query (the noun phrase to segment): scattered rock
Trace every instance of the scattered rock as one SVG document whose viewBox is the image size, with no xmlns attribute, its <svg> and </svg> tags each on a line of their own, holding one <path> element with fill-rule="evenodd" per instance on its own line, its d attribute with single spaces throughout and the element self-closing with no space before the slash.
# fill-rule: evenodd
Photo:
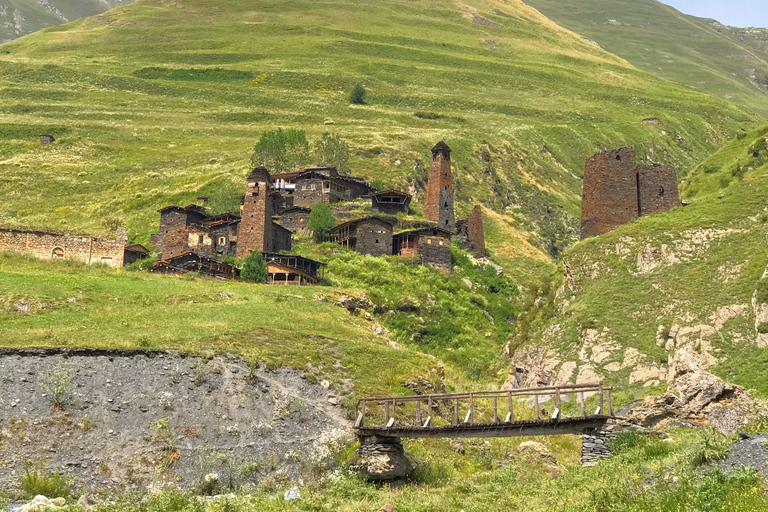
<svg viewBox="0 0 768 512">
<path fill-rule="evenodd" d="M 57 498 L 52 500 L 42 495 L 38 495 L 30 502 L 18 509 L 18 512 L 36 512 L 62 508 L 66 503 L 64 498 Z"/>
<path fill-rule="evenodd" d="M 284 500 L 288 501 L 295 500 L 299 500 L 301 499 L 301 495 L 299 489 L 295 486 L 289 490 L 285 492 L 284 496 Z"/>
<path fill-rule="evenodd" d="M 317 294 L 313 296 L 313 300 L 328 302 L 346 309 L 350 312 L 353 313 L 359 310 L 364 310 L 372 308 L 373 304 L 365 293 L 360 292 L 356 293 L 345 293 L 336 291 L 326 294 Z"/>
<path fill-rule="evenodd" d="M 357 451 L 358 458 L 355 465 L 371 481 L 390 481 L 406 477 L 411 472 L 412 468 L 405 455 L 404 449 L 399 438 L 391 437 L 369 436 L 362 440 L 362 444 Z"/>
<path fill-rule="evenodd" d="M 731 435 L 737 432 L 748 420 L 754 405 L 754 399 L 744 388 L 726 383 L 719 378 L 705 371 L 695 362 L 695 358 L 686 352 L 677 353 L 674 369 L 674 378 L 666 393 L 656 396 L 647 398 L 630 410 L 627 415 L 628 420 L 639 425 L 660 429 L 673 426 L 687 426 L 694 427 L 707 422 L 723 434 Z"/>
<path fill-rule="evenodd" d="M 518 445 L 517 452 L 526 456 L 529 458 L 537 460 L 549 465 L 557 465 L 557 459 L 543 444 L 533 441 L 526 441 Z"/>
<path fill-rule="evenodd" d="M 388 503 L 384 505 L 377 511 L 380 512 L 396 512 L 395 508 L 392 504 Z"/>
</svg>

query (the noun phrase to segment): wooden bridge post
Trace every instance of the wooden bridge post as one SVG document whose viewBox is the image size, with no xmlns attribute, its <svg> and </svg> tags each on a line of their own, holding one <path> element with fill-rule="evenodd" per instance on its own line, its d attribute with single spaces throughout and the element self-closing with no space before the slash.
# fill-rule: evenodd
<svg viewBox="0 0 768 512">
<path fill-rule="evenodd" d="M 387 424 L 387 428 L 391 427 L 394 425 L 395 421 L 395 415 L 397 403 L 396 404 L 396 399 L 393 399 L 392 402 L 391 417 L 388 422 Z"/>
<path fill-rule="evenodd" d="M 421 405 L 421 401 L 417 399 L 416 404 L 416 417 L 417 421 L 420 426 L 424 423 L 422 423 Z"/>
<path fill-rule="evenodd" d="M 367 401 L 363 400 L 360 403 L 360 411 L 357 418 L 355 427 L 363 427 L 364 425 L 364 421 L 366 406 L 366 402 Z"/>
<path fill-rule="evenodd" d="M 585 401 L 584 392 L 579 392 L 579 398 L 578 396 L 580 407 L 582 417 L 586 418 Z"/>
<path fill-rule="evenodd" d="M 604 406 L 604 394 L 602 382 L 599 386 L 599 400 L 598 409 L 596 412 L 596 416 L 597 414 L 601 415 L 603 414 Z"/>
<path fill-rule="evenodd" d="M 428 417 L 426 421 L 423 425 L 425 427 L 431 427 L 432 425 L 432 421 L 433 407 L 432 398 L 431 395 L 428 399 L 428 403 L 427 407 Z"/>
<path fill-rule="evenodd" d="M 453 407 L 454 411 L 454 424 L 457 425 L 459 424 L 459 402 L 458 398 L 456 399 L 455 399 Z"/>
<path fill-rule="evenodd" d="M 513 422 L 514 420 L 514 414 L 513 407 L 512 394 L 510 390 L 507 395 L 507 399 L 509 412 L 507 417 L 506 422 Z"/>
<path fill-rule="evenodd" d="M 559 419 L 560 415 L 561 407 L 561 398 L 560 389 L 556 387 L 555 392 L 555 411 L 553 415 L 552 419 Z"/>
<path fill-rule="evenodd" d="M 498 409 L 497 398 L 495 395 L 493 398 L 494 415 L 494 419 L 493 422 L 497 423 L 499 422 L 498 413 Z"/>
<path fill-rule="evenodd" d="M 385 425 L 387 425 L 389 424 L 390 416 L 390 404 L 388 400 L 386 403 L 385 401 Z"/>
<path fill-rule="evenodd" d="M 535 418 L 536 420 L 540 420 L 540 412 L 539 399 L 538 394 L 534 394 L 534 400 Z"/>
<path fill-rule="evenodd" d="M 607 391 L 607 415 L 612 417 L 613 415 L 611 401 L 611 390 L 610 387 Z"/>
</svg>

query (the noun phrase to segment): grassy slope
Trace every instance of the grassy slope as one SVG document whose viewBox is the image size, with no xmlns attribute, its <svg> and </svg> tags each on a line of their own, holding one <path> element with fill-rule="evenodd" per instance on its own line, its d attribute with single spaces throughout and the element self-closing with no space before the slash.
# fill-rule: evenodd
<svg viewBox="0 0 768 512">
<path fill-rule="evenodd" d="M 655 0 L 529 0 L 528 4 L 536 8 L 559 24 L 596 42 L 603 48 L 626 59 L 638 68 L 677 82 L 747 105 L 764 114 L 768 112 L 768 86 L 765 82 L 768 72 L 768 55 L 755 49 L 748 41 L 741 41 L 721 31 L 706 20 L 682 14 L 675 9 Z"/>
<path fill-rule="evenodd" d="M 5 42 L 47 27 L 57 25 L 83 17 L 96 15 L 112 8 L 129 3 L 134 0 L 47 0 L 46 4 L 33 0 L 0 0 L 0 42 Z"/>
<path fill-rule="evenodd" d="M 659 372 L 654 376 L 647 376 L 634 383 L 635 387 L 664 380 L 667 365 L 681 348 L 705 355 L 700 359 L 727 380 L 755 389 L 761 396 L 768 396 L 765 374 L 768 369 L 768 349 L 757 346 L 756 313 L 752 298 L 765 303 L 763 273 L 766 267 L 766 238 L 768 234 L 768 212 L 764 199 L 768 189 L 768 154 L 763 143 L 757 157 L 753 153 L 755 144 L 765 140 L 768 128 L 761 128 L 733 141 L 694 170 L 683 190 L 683 197 L 692 201 L 692 205 L 637 220 L 610 233 L 578 243 L 563 257 L 572 278 L 557 277 L 544 307 L 529 312 L 521 326 L 531 325 L 530 331 L 516 338 L 519 344 L 542 341 L 554 350 L 550 358 L 578 362 L 580 371 L 589 368 L 622 386 L 633 380 L 630 374 L 643 366 Z M 601 345 L 607 348 L 608 356 L 596 356 L 591 347 Z M 678 326 L 676 339 L 668 345 L 667 335 L 673 326 Z M 628 348 L 638 349 L 640 357 L 633 356 Z"/>
<path fill-rule="evenodd" d="M 233 351 L 255 362 L 297 367 L 338 384 L 351 378 L 354 394 L 408 391 L 399 384 L 421 374 L 428 378 L 436 363 L 434 359 L 406 347 L 399 351 L 392 349 L 385 338 L 373 335 L 366 320 L 348 314 L 343 308 L 311 299 L 317 288 L 270 287 L 211 280 L 191 280 L 124 272 L 84 266 L 76 263 L 45 263 L 6 253 L 0 253 L 0 338 L 4 347 L 86 347 L 120 349 L 172 349 L 198 352 Z M 19 315 L 16 303 L 33 304 L 32 314 Z M 290 306 L 291 322 L 284 321 Z"/>
<path fill-rule="evenodd" d="M 425 174 L 413 170 L 415 159 L 427 160 L 429 148 L 440 138 L 452 145 L 460 214 L 467 214 L 473 202 L 482 202 L 498 214 L 489 214 L 489 245 L 494 254 L 526 273 L 574 240 L 579 210 L 580 175 L 585 157 L 605 147 L 636 143 L 641 159 L 678 164 L 682 175 L 739 129 L 755 126 L 759 118 L 749 110 L 646 74 L 561 28 L 518 1 L 474 1 L 464 6 L 443 0 L 414 3 L 406 0 L 329 2 L 251 2 L 191 0 L 180 7 L 173 2 L 143 0 L 98 17 L 42 31 L 2 46 L 12 54 L 0 56 L 0 212 L 7 222 L 101 231 L 104 217 L 116 217 L 128 223 L 130 239 L 145 242 L 157 223 L 156 209 L 170 203 L 189 203 L 196 195 L 243 187 L 250 151 L 260 132 L 280 126 L 306 129 L 311 139 L 328 130 L 339 134 L 354 143 L 353 172 L 400 188 Z M 350 106 L 346 95 L 359 80 L 369 89 L 368 106 Z M 39 132 L 53 132 L 59 142 L 43 147 L 35 141 Z M 667 132 L 640 122 L 645 117 L 661 117 Z M 434 121 L 413 116 L 422 110 L 445 116 Z M 501 27 L 472 23 L 475 12 Z M 159 68 L 204 70 L 194 74 L 148 69 Z M 244 72 L 235 76 L 211 68 Z"/>
</svg>

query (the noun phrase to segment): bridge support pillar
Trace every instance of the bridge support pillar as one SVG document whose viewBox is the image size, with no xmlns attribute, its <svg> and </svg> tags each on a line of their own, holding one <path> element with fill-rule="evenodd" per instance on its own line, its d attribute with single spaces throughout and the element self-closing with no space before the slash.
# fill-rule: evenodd
<svg viewBox="0 0 768 512">
<path fill-rule="evenodd" d="M 359 436 L 360 446 L 357 451 L 358 458 L 355 464 L 368 479 L 375 482 L 392 482 L 405 478 L 413 469 L 407 459 L 399 437 L 369 436 Z"/>
<path fill-rule="evenodd" d="M 582 446 L 581 461 L 584 466 L 591 466 L 596 464 L 601 460 L 607 458 L 611 455 L 610 443 L 622 429 L 620 425 L 605 423 L 601 428 L 585 430 L 582 436 Z"/>
</svg>

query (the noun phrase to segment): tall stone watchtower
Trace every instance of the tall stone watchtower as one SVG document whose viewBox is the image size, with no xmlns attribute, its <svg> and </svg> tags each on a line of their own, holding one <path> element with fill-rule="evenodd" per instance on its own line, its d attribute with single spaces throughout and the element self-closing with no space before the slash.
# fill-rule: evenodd
<svg viewBox="0 0 768 512">
<path fill-rule="evenodd" d="M 639 216 L 639 211 L 637 188 L 637 176 L 634 147 L 624 147 L 617 150 L 603 151 L 586 160 L 584 174 L 581 225 L 581 239 L 602 234 L 631 221 Z"/>
<path fill-rule="evenodd" d="M 451 150 L 442 140 L 432 150 L 432 158 L 428 177 L 426 198 L 424 214 L 427 219 L 437 223 L 439 228 L 453 232 L 455 228 L 455 222 L 450 154 Z"/>
<path fill-rule="evenodd" d="M 247 187 L 241 211 L 241 221 L 239 225 L 238 233 L 236 257 L 241 258 L 248 256 L 252 251 L 269 252 L 272 246 L 273 228 L 272 222 L 273 210 L 273 205 L 270 195 L 272 188 L 272 181 L 268 170 L 262 166 L 253 170 L 247 179 Z"/>
</svg>

